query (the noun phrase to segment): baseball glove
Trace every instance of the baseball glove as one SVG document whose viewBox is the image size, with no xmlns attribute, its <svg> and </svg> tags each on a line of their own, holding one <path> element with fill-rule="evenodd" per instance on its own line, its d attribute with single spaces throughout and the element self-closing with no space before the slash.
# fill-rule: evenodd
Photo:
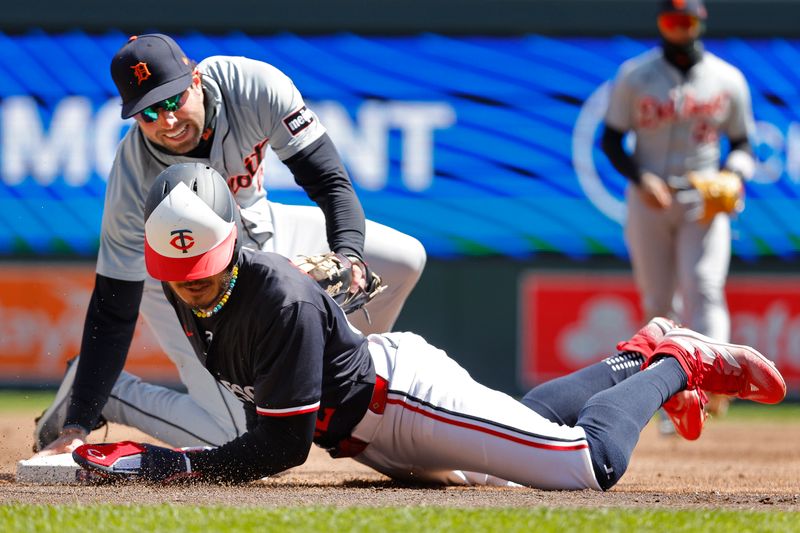
<svg viewBox="0 0 800 533">
<path fill-rule="evenodd" d="M 343 310 L 347 314 L 362 308 L 387 287 L 378 275 L 370 270 L 365 264 L 361 263 L 365 271 L 366 287 L 358 289 L 354 292 L 350 292 L 352 277 L 352 261 L 347 257 L 339 253 L 329 252 L 329 253 L 311 256 L 299 256 L 292 261 L 299 269 L 314 279 L 334 300 Z"/>
<path fill-rule="evenodd" d="M 718 213 L 737 213 L 742 211 L 744 207 L 744 189 L 741 177 L 732 171 L 723 170 L 711 175 L 693 172 L 688 175 L 689 182 L 701 195 L 703 202 L 703 211 L 698 222 L 709 224 Z"/>
</svg>

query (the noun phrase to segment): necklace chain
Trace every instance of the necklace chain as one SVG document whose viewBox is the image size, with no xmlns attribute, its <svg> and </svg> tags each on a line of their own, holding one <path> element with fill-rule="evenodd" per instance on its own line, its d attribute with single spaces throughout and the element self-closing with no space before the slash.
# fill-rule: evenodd
<svg viewBox="0 0 800 533">
<path fill-rule="evenodd" d="M 192 308 L 192 311 L 195 316 L 199 318 L 208 318 L 219 312 L 222 309 L 229 299 L 231 293 L 236 283 L 238 275 L 238 266 L 233 266 L 231 278 L 227 289 L 223 294 L 215 306 L 209 311 L 196 308 Z"/>
</svg>

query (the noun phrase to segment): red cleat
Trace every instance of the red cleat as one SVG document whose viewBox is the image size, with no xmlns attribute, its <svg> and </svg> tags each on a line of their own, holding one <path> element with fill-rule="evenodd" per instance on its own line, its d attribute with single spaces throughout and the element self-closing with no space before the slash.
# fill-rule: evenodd
<svg viewBox="0 0 800 533">
<path fill-rule="evenodd" d="M 783 400 L 786 394 L 785 381 L 773 363 L 756 350 L 748 346 L 722 343 L 688 329 L 676 328 L 667 333 L 652 355 L 646 359 L 644 367 L 648 366 L 656 355 L 670 355 L 675 357 L 688 376 L 687 390 L 692 390 L 702 387 L 706 392 L 728 395 L 768 404 L 776 404 Z"/>
<path fill-rule="evenodd" d="M 678 325 L 670 319 L 662 317 L 656 317 L 651 320 L 635 334 L 629 340 L 618 343 L 617 347 L 617 351 L 622 352 L 636 352 L 641 353 L 646 359 L 652 355 L 655 348 L 661 341 L 665 334 L 669 331 L 678 327 Z"/>
<path fill-rule="evenodd" d="M 677 393 L 661 406 L 662 408 L 674 426 L 677 433 L 686 440 L 695 440 L 700 437 L 705 422 L 707 418 L 707 414 L 704 408 L 707 401 L 705 394 L 699 389 L 694 390 L 684 390 Z"/>
<path fill-rule="evenodd" d="M 672 396 L 662 407 L 667 416 L 680 436 L 688 440 L 696 440 L 701 434 L 707 415 L 704 410 L 706 399 L 702 391 L 692 391 L 684 390 Z M 668 318 L 656 317 L 651 320 L 627 341 L 620 342 L 617 346 L 618 351 L 631 351 L 641 353 L 645 358 L 649 358 L 667 333 L 672 330 L 678 328 L 677 324 Z"/>
</svg>

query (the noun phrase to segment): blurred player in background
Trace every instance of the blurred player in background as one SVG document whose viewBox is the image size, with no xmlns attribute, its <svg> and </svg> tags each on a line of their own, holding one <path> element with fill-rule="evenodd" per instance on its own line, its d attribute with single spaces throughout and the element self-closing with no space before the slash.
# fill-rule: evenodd
<svg viewBox="0 0 800 533">
<path fill-rule="evenodd" d="M 427 261 L 424 249 L 416 239 L 366 219 L 348 175 L 327 132 L 288 77 L 269 64 L 242 57 L 212 56 L 197 64 L 186 56 L 176 42 L 166 35 L 152 34 L 133 37 L 114 55 L 110 71 L 122 99 L 122 117 L 136 120 L 119 145 L 107 185 L 95 286 L 88 309 L 78 362 L 70 366 L 53 404 L 37 422 L 34 448 L 47 448 L 46 454 L 68 451 L 78 446 L 101 419 L 132 426 L 175 446 L 219 445 L 244 433 L 245 421 L 235 395 L 217 383 L 198 361 L 158 283 L 147 277 L 144 258 L 144 199 L 155 177 L 169 165 L 184 162 L 199 162 L 215 168 L 224 176 L 240 209 L 244 226 L 243 245 L 291 257 L 334 251 L 351 258 L 354 289 L 369 280 L 368 268 L 376 270 L 389 287 L 370 305 L 371 321 L 361 313 L 351 316 L 354 325 L 365 333 L 390 330 Z M 145 383 L 122 370 L 140 311 L 167 355 L 176 364 L 187 394 Z M 292 172 L 296 181 L 319 207 L 283 205 L 266 200 L 263 160 L 270 147 Z M 175 234 L 172 245 L 187 252 L 196 244 L 189 235 Z"/>
<path fill-rule="evenodd" d="M 727 341 L 730 336 L 730 322 L 724 291 L 731 253 L 731 231 L 729 214 L 723 211 L 715 214 L 703 206 L 701 190 L 715 187 L 715 180 L 735 175 L 734 184 L 741 191 L 742 181 L 753 176 L 755 165 L 749 138 L 755 128 L 747 82 L 739 70 L 706 50 L 700 40 L 706 18 L 706 9 L 701 0 L 666 0 L 661 3 L 658 25 L 662 40 L 661 46 L 624 62 L 616 75 L 605 120 L 602 148 L 614 167 L 631 182 L 625 193 L 628 207 L 625 233 L 634 275 L 646 317 L 672 316 L 693 329 L 714 338 Z M 635 133 L 635 148 L 631 156 L 624 150 L 624 136 L 629 132 Z M 721 412 L 727 405 L 727 399 L 714 397 L 708 407 L 711 412 Z M 730 150 L 722 166 L 720 139 L 724 135 L 729 140 Z M 740 209 L 741 199 L 732 201 Z"/>
</svg>

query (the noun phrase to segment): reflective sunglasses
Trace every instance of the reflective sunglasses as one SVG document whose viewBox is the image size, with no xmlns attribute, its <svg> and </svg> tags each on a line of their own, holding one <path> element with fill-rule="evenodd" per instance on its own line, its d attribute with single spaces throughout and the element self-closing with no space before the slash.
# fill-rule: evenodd
<svg viewBox="0 0 800 533">
<path fill-rule="evenodd" d="M 681 13 L 666 13 L 659 16 L 659 21 L 666 30 L 671 31 L 679 29 L 686 30 L 692 30 L 699 26 L 701 22 L 700 19 L 692 15 Z"/>
<path fill-rule="evenodd" d="M 150 106 L 142 110 L 139 114 L 142 120 L 147 123 L 155 122 L 158 118 L 159 108 L 171 112 L 179 110 L 185 103 L 188 96 L 188 89 L 181 93 L 165 99 Z"/>
</svg>

